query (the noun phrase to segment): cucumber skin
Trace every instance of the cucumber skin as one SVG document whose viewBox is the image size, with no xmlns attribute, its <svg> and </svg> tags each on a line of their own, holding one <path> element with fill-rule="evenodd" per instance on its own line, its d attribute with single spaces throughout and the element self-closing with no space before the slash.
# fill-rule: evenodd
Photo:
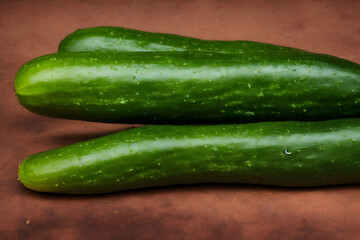
<svg viewBox="0 0 360 240">
<path fill-rule="evenodd" d="M 209 52 L 232 53 L 242 53 L 251 51 L 286 51 L 295 52 L 302 51 L 304 50 L 264 43 L 249 41 L 229 41 L 207 40 L 203 40 L 171 34 L 157 33 L 142 31 L 119 27 L 96 27 L 77 30 L 61 41 L 59 45 L 58 52 L 97 52 L 120 51 L 202 51 Z"/>
<path fill-rule="evenodd" d="M 267 122 L 235 125 L 179 126 L 156 125 L 132 129 L 95 139 L 32 155 L 21 164 L 19 171 L 19 179 L 26 187 L 36 191 L 75 194 L 88 194 L 112 192 L 133 189 L 181 184 L 205 183 L 209 182 L 222 183 L 242 183 L 294 187 L 306 187 L 343 184 L 360 183 L 360 119 L 339 119 L 335 120 L 312 122 Z"/>
<path fill-rule="evenodd" d="M 15 82 L 16 94 L 20 103 L 28 110 L 46 116 L 89 121 L 140 124 L 238 123 L 283 120 L 321 120 L 354 117 L 360 117 L 360 65 L 346 60 L 326 55 L 306 53 L 282 53 L 232 54 L 189 52 L 123 52 L 107 54 L 92 53 L 60 53 L 37 58 L 24 65 L 18 72 Z"/>
</svg>

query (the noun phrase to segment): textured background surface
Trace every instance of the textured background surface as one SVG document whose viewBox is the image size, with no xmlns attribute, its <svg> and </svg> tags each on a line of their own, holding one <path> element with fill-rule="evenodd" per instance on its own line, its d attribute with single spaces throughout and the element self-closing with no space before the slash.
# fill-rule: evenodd
<svg viewBox="0 0 360 240">
<path fill-rule="evenodd" d="M 18 68 L 28 60 L 57 50 L 57 45 L 64 36 L 79 28 L 107 25 L 120 26 L 150 31 L 173 33 L 206 39 L 237 40 L 254 40 L 295 47 L 342 57 L 360 63 L 360 1 L 284 1 L 204 1 L 102 1 L 76 1 L 64 0 L 58 1 L 0 0 L 0 107 L 1 115 L 0 135 L 0 239 L 295 239 L 360 239 L 360 185 L 306 189 L 293 189 L 240 185 L 205 185 L 181 186 L 142 190 L 97 196 L 87 196 L 77 197 L 34 193 L 22 187 L 16 179 L 18 166 L 22 160 L 31 154 L 80 141 L 108 134 L 131 126 L 94 123 L 46 118 L 25 111 L 17 102 L 13 89 L 13 80 Z"/>
</svg>

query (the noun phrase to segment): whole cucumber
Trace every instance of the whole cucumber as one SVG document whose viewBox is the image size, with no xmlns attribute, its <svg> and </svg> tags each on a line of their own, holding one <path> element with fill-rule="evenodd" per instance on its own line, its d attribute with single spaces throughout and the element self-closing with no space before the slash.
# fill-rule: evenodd
<svg viewBox="0 0 360 240">
<path fill-rule="evenodd" d="M 360 119 L 342 119 L 337 120 L 310 122 L 268 122 L 232 125 L 192 126 L 178 126 L 156 125 L 132 129 L 96 139 L 67 146 L 30 156 L 21 165 L 19 171 L 19 179 L 26 187 L 36 191 L 47 192 L 79 194 L 114 192 L 124 190 L 178 184 L 187 184 L 208 182 L 225 183 L 243 183 L 298 187 L 305 187 L 326 185 L 360 183 Z"/>
<path fill-rule="evenodd" d="M 124 52 L 103 54 L 87 52 L 89 53 L 62 53 L 44 56 L 31 61 L 23 66 L 18 72 L 15 82 L 16 94 L 21 104 L 32 112 L 52 117 L 104 122 L 160 124 L 211 123 L 237 123 L 282 120 L 321 120 L 360 116 L 360 65 L 346 60 L 325 55 L 305 53 L 284 53 L 230 54 L 194 52 Z"/>
<path fill-rule="evenodd" d="M 117 51 L 198 51 L 228 53 L 242 53 L 250 51 L 303 51 L 298 49 L 263 43 L 250 41 L 227 41 L 203 40 L 171 34 L 155 33 L 142 31 L 119 27 L 95 27 L 93 28 L 80 29 L 69 35 L 59 44 L 58 52 L 90 52 L 94 51 L 98 52 Z"/>
</svg>

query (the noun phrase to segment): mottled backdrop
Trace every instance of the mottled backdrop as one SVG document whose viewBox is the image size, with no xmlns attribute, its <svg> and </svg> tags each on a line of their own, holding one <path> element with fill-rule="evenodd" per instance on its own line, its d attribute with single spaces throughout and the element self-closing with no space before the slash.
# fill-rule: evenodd
<svg viewBox="0 0 360 240">
<path fill-rule="evenodd" d="M 17 169 L 21 161 L 31 154 L 115 132 L 130 127 L 130 125 L 92 123 L 48 118 L 29 113 L 18 104 L 14 92 L 14 77 L 20 66 L 30 59 L 56 51 L 58 43 L 68 34 L 79 28 L 109 25 L 126 27 L 149 31 L 173 33 L 205 39 L 261 41 L 335 55 L 360 63 L 360 1 L 316 1 L 312 0 L 272 1 L 263 0 L 247 1 L 202 1 L 118 1 L 24 0 L 0 0 L 0 7 L 0 135 L 0 239 L 217 239 L 360 239 L 360 185 L 303 189 L 293 189 L 243 185 L 207 185 L 181 186 L 132 191 L 98 196 L 66 196 L 35 193 L 25 189 L 17 180 Z"/>
</svg>

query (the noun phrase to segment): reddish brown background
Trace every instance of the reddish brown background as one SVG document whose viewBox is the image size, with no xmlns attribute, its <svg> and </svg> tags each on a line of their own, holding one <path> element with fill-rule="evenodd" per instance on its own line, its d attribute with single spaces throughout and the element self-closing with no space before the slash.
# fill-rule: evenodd
<svg viewBox="0 0 360 240">
<path fill-rule="evenodd" d="M 360 63 L 360 1 L 284 1 L 204 1 L 102 1 L 32 1 L 28 0 L 16 1 L 0 0 L 0 97 L 1 124 L 0 135 L 0 239 L 195 239 L 360 239 L 360 185 L 303 189 L 290 189 L 243 185 L 205 185 L 181 186 L 132 191 L 98 196 L 66 196 L 34 193 L 24 188 L 17 180 L 17 169 L 21 161 L 31 154 L 103 135 L 130 127 L 127 125 L 116 125 L 54 119 L 38 116 L 24 110 L 17 102 L 13 89 L 14 77 L 18 68 L 28 60 L 57 50 L 57 45 L 64 36 L 79 28 L 107 25 L 120 26 L 149 31 L 173 33 L 206 39 L 241 40 L 255 40 L 295 47 L 338 56 Z"/>
</svg>

